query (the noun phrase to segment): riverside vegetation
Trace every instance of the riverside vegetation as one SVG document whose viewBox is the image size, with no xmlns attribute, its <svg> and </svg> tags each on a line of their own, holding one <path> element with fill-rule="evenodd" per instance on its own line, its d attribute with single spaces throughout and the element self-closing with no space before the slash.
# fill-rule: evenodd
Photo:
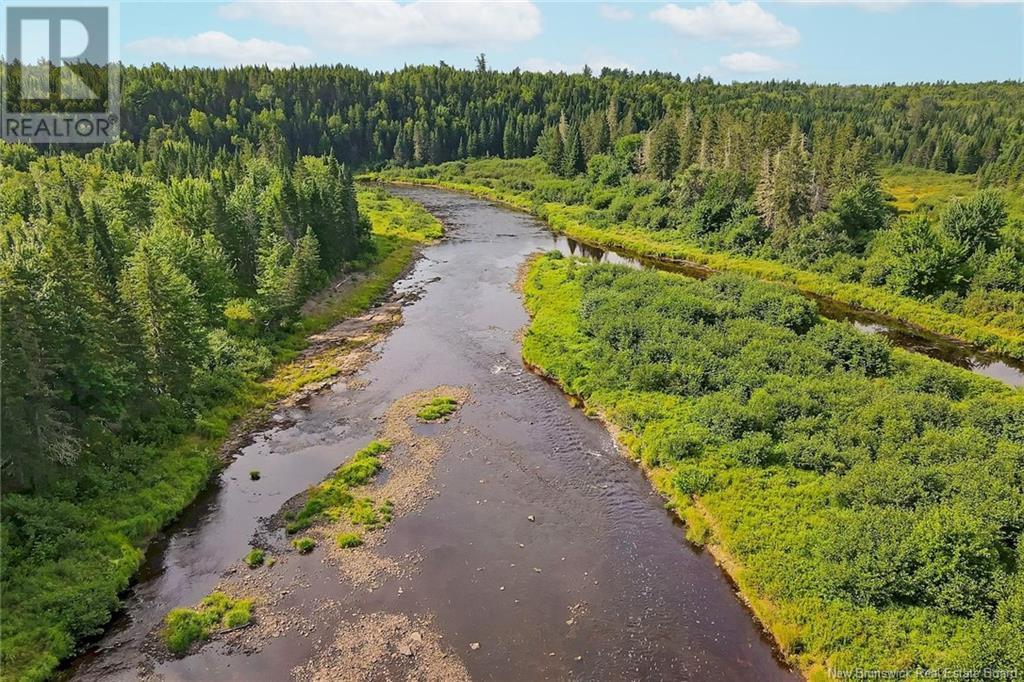
<svg viewBox="0 0 1024 682">
<path fill-rule="evenodd" d="M 251 620 L 252 600 L 234 599 L 220 592 L 214 592 L 203 600 L 196 608 L 178 608 L 170 611 L 164 620 L 162 635 L 164 642 L 173 654 L 184 655 L 195 642 L 206 640 L 218 630 L 230 630 L 247 625 Z"/>
<path fill-rule="evenodd" d="M 903 192 L 899 198 L 888 194 L 872 163 L 861 159 L 859 172 L 848 168 L 841 154 L 837 163 L 845 169 L 830 188 L 814 170 L 817 160 L 807 150 L 805 136 L 795 126 L 783 148 L 773 154 L 766 149 L 762 167 L 730 168 L 696 160 L 686 167 L 677 148 L 667 169 L 654 170 L 655 133 L 622 138 L 608 154 L 593 154 L 584 171 L 570 172 L 541 157 L 524 160 L 487 159 L 381 172 L 368 177 L 437 185 L 497 200 L 542 217 L 554 228 L 582 242 L 656 258 L 694 262 L 718 270 L 736 270 L 762 279 L 793 284 L 805 291 L 878 312 L 1021 359 L 1024 355 L 1024 216 L 1016 189 L 975 189 L 974 180 L 944 173 L 889 169 L 884 179 Z M 921 203 L 914 190 L 927 192 L 929 184 L 956 177 L 954 188 Z"/>
<path fill-rule="evenodd" d="M 533 319 L 524 339 L 524 357 L 616 427 L 623 444 L 641 461 L 653 482 L 687 523 L 690 540 L 717 545 L 739 587 L 785 652 L 814 678 L 827 679 L 826 669 L 1021 669 L 1024 663 L 1024 393 L 965 371 L 889 347 L 883 339 L 819 317 L 814 303 L 784 288 L 731 273 L 702 282 L 677 276 L 581 262 L 554 254 L 535 261 L 525 281 L 525 300 Z"/>
<path fill-rule="evenodd" d="M 744 271 L 887 313 L 1018 357 L 1022 355 L 1020 184 L 1024 175 L 1024 120 L 1020 82 L 860 87 L 779 82 L 720 85 L 709 79 L 608 69 L 571 75 L 492 71 L 482 54 L 474 71 L 441 64 L 374 73 L 346 66 L 212 68 L 123 67 L 122 140 L 101 149 L 68 152 L 0 144 L 0 300 L 2 307 L 2 526 L 0 542 L 4 614 L 0 627 L 0 663 L 7 678 L 46 679 L 82 638 L 99 632 L 138 567 L 146 541 L 192 500 L 216 468 L 215 454 L 235 420 L 335 371 L 330 360 L 293 363 L 308 335 L 368 306 L 409 263 L 418 241 L 440 236 L 440 225 L 420 209 L 376 191 L 355 191 L 348 169 L 399 169 L 390 175 L 455 185 L 535 211 L 579 239 Z M 341 274 L 364 273 L 350 288 L 300 314 L 308 296 Z"/>
<path fill-rule="evenodd" d="M 0 146 L 0 220 L 5 234 L 0 266 L 4 323 L 2 557 L 3 590 L 2 665 L 5 680 L 47 678 L 81 638 L 99 633 L 140 564 L 147 541 L 194 498 L 218 466 L 216 454 L 234 421 L 337 371 L 330 360 L 294 362 L 308 335 L 371 306 L 410 263 L 419 242 L 440 236 L 440 225 L 421 208 L 378 191 L 356 191 L 346 170 L 331 157 L 301 157 L 286 165 L 262 155 L 220 156 L 192 144 L 167 142 L 154 152 L 123 142 L 82 155 L 41 156 L 27 147 Z M 304 317 L 301 303 L 331 278 L 347 273 L 357 278 Z"/>
</svg>

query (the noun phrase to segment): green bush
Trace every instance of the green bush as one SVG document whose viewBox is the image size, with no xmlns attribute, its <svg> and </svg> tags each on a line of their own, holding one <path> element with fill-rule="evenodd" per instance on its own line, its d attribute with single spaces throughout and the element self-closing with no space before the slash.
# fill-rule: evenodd
<svg viewBox="0 0 1024 682">
<path fill-rule="evenodd" d="M 523 288 L 532 320 L 523 348 L 524 358 L 620 427 L 621 441 L 637 454 L 688 525 L 688 537 L 702 544 L 712 537 L 729 555 L 741 588 L 756 604 L 771 604 L 758 612 L 786 650 L 809 665 L 839 668 L 894 669 L 911 660 L 921 668 L 1010 669 L 1024 661 L 1024 642 L 1009 623 L 1022 612 L 1020 549 L 1024 535 L 1024 393 L 951 366 L 890 347 L 884 339 L 817 317 L 807 303 L 783 287 L 732 275 L 700 280 L 544 257 L 534 262 Z"/>
<path fill-rule="evenodd" d="M 247 565 L 251 568 L 256 568 L 264 564 L 265 558 L 265 552 L 261 549 L 257 548 L 253 548 L 246 556 L 244 560 Z"/>
<path fill-rule="evenodd" d="M 294 540 L 292 543 L 295 549 L 301 554 L 308 554 L 316 547 L 316 541 L 309 537 L 302 537 Z"/>
<path fill-rule="evenodd" d="M 205 598 L 195 609 L 180 608 L 170 611 L 164 619 L 162 634 L 163 640 L 170 651 L 178 656 L 186 653 L 193 643 L 207 639 L 219 629 L 230 629 L 240 627 L 251 622 L 251 600 L 235 600 L 220 592 L 215 592 Z"/>
<path fill-rule="evenodd" d="M 286 514 L 286 533 L 295 534 L 310 527 L 321 516 L 336 516 L 343 513 L 368 524 L 375 524 L 379 521 L 371 501 L 355 499 L 349 489 L 366 484 L 380 469 L 382 464 L 379 456 L 389 451 L 391 447 L 390 443 L 383 441 L 373 441 L 356 453 L 348 462 L 337 469 L 333 475 L 320 484 L 310 488 L 306 502 L 298 512 Z"/>
<path fill-rule="evenodd" d="M 342 533 L 337 536 L 338 546 L 342 548 L 352 548 L 360 546 L 363 544 L 363 539 L 358 533 Z"/>
</svg>

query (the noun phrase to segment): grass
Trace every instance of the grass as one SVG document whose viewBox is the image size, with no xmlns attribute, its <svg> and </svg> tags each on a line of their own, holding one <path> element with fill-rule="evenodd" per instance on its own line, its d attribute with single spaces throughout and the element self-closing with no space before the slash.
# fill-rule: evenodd
<svg viewBox="0 0 1024 682">
<path fill-rule="evenodd" d="M 368 187 L 359 189 L 358 198 L 360 210 L 371 219 L 374 225 L 374 231 L 379 234 L 418 241 L 428 241 L 440 239 L 443 235 L 443 227 L 438 221 L 414 202 L 398 199 L 380 187 Z"/>
<path fill-rule="evenodd" d="M 205 598 L 196 608 L 180 608 L 170 611 L 165 618 L 162 631 L 162 638 L 169 650 L 176 655 L 184 655 L 196 641 L 204 641 L 217 631 L 234 629 L 248 624 L 251 620 L 252 600 L 235 600 L 220 592 L 215 592 Z"/>
<path fill-rule="evenodd" d="M 511 161 L 489 160 L 466 164 L 456 181 L 423 175 L 436 169 L 398 170 L 364 176 L 371 179 L 441 187 L 495 201 L 542 218 L 555 230 L 583 243 L 654 259 L 688 261 L 719 271 L 740 272 L 768 282 L 787 284 L 805 292 L 878 313 L 915 325 L 930 332 L 959 339 L 990 351 L 1024 360 L 1024 333 L 945 311 L 937 306 L 865 284 L 842 282 L 828 275 L 800 269 L 774 261 L 705 250 L 676 235 L 670 230 L 654 232 L 623 224 L 607 228 L 588 223 L 588 207 L 536 201 L 524 192 L 490 185 L 500 184 L 500 173 L 494 173 L 495 168 L 522 173 L 522 167 L 530 161 L 517 160 Z M 486 168 L 488 178 L 473 173 L 474 163 Z M 1016 198 L 1014 206 L 1022 206 L 1022 199 Z"/>
<path fill-rule="evenodd" d="M 301 554 L 309 554 L 316 546 L 316 542 L 313 538 L 307 537 L 302 537 L 294 540 L 292 543 L 295 549 Z"/>
<path fill-rule="evenodd" d="M 286 527 L 287 534 L 294 534 L 308 528 L 318 519 L 325 518 L 336 520 L 345 513 L 353 522 L 375 527 L 380 521 L 371 499 L 354 497 L 351 490 L 367 483 L 382 467 L 380 456 L 390 450 L 389 442 L 377 440 L 368 444 L 324 481 L 310 488 L 305 504 L 290 520 Z"/>
<path fill-rule="evenodd" d="M 363 542 L 362 536 L 357 533 L 347 532 L 349 533 L 340 533 L 336 539 L 338 546 L 342 548 L 353 548 L 361 546 Z"/>
<path fill-rule="evenodd" d="M 975 175 L 953 174 L 904 165 L 893 165 L 881 169 L 881 188 L 892 198 L 890 203 L 902 214 L 921 213 L 934 220 L 945 206 L 953 200 L 966 198 L 979 190 Z M 1019 191 L 1004 189 L 999 191 L 1007 205 L 1009 219 L 1024 219 L 1024 198 Z"/>
<path fill-rule="evenodd" d="M 937 218 L 937 212 L 955 198 L 965 198 L 978 190 L 975 175 L 952 174 L 910 166 L 896 165 L 882 169 L 881 178 L 882 189 L 892 197 L 891 202 L 900 214 L 924 213 Z"/>
<path fill-rule="evenodd" d="M 256 568 L 263 565 L 265 561 L 265 554 L 264 550 L 257 548 L 253 548 L 246 556 L 244 559 L 245 563 L 251 568 Z"/>
<path fill-rule="evenodd" d="M 421 407 L 417 414 L 417 418 L 425 422 L 432 422 L 444 420 L 458 409 L 458 402 L 455 398 L 443 396 L 433 399 Z"/>
<path fill-rule="evenodd" d="M 220 465 L 217 454 L 237 420 L 260 415 L 266 407 L 311 383 L 328 378 L 337 372 L 336 358 L 349 350 L 339 349 L 299 363 L 294 360 L 307 344 L 307 337 L 364 310 L 380 299 L 411 262 L 420 244 L 440 236 L 442 226 L 423 209 L 403 199 L 386 198 L 360 188 L 359 201 L 367 200 L 373 231 L 371 250 L 356 266 L 360 279 L 295 324 L 290 334 L 273 344 L 274 368 L 266 378 L 241 385 L 235 393 L 197 417 L 194 431 L 147 447 L 123 443 L 127 460 L 119 470 L 98 472 L 87 484 L 95 493 L 55 499 L 5 493 L 1 541 L 3 616 L 0 620 L 0 679 L 32 682 L 49 678 L 62 660 L 72 655 L 79 639 L 99 634 L 120 603 L 119 596 L 140 567 L 148 541 L 193 501 Z M 12 563 L 6 530 L 12 522 L 37 525 L 31 561 Z M 391 210 L 409 220 L 406 227 L 387 218 Z"/>
</svg>

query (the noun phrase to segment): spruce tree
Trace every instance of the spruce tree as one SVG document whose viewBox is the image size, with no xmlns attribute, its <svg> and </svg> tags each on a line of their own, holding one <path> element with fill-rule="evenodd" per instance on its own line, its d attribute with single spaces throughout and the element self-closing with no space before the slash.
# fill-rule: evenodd
<svg viewBox="0 0 1024 682">
<path fill-rule="evenodd" d="M 680 147 L 679 138 L 674 121 L 667 119 L 663 119 L 649 136 L 649 148 L 646 157 L 646 169 L 655 178 L 661 180 L 667 180 L 673 177 L 678 168 L 680 159 Z"/>
<path fill-rule="evenodd" d="M 569 132 L 569 136 L 566 142 L 562 160 L 561 173 L 564 177 L 574 177 L 586 170 L 586 165 L 582 142 L 578 127 L 572 126 Z"/>
<path fill-rule="evenodd" d="M 188 397 L 194 368 L 198 366 L 204 349 L 206 331 L 198 292 L 192 282 L 172 263 L 141 245 L 133 255 L 121 281 L 121 296 L 130 305 L 142 334 L 153 382 L 158 390 L 169 392 L 173 396 Z"/>
</svg>

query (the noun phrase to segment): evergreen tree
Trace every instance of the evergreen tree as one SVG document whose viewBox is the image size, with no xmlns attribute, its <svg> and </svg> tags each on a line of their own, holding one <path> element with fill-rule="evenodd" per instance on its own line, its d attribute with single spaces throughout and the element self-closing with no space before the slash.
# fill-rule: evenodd
<svg viewBox="0 0 1024 682">
<path fill-rule="evenodd" d="M 565 145 L 561 168 L 561 175 L 568 177 L 573 177 L 585 171 L 586 167 L 582 142 L 578 128 L 571 126 Z"/>
<path fill-rule="evenodd" d="M 121 282 L 121 296 L 130 305 L 141 333 L 154 385 L 161 391 L 165 391 L 174 396 L 187 396 L 191 387 L 193 371 L 200 362 L 204 348 L 206 331 L 198 292 L 190 280 L 173 264 L 151 252 L 141 244 L 130 260 Z"/>
<path fill-rule="evenodd" d="M 659 180 L 668 180 L 674 175 L 678 168 L 680 159 L 680 150 L 679 139 L 675 123 L 669 119 L 665 119 L 657 125 L 649 137 L 649 147 L 646 157 L 646 168 L 649 173 Z"/>
<path fill-rule="evenodd" d="M 771 200 L 774 206 L 774 222 L 773 231 L 781 238 L 798 226 L 803 219 L 810 216 L 812 191 L 810 161 L 806 148 L 804 135 L 794 123 L 788 144 L 776 155 L 772 175 Z"/>
<path fill-rule="evenodd" d="M 564 146 L 561 136 L 557 127 L 553 126 L 549 126 L 543 130 L 538 140 L 536 153 L 542 158 L 549 169 L 553 172 L 560 172 L 563 166 Z"/>
</svg>

